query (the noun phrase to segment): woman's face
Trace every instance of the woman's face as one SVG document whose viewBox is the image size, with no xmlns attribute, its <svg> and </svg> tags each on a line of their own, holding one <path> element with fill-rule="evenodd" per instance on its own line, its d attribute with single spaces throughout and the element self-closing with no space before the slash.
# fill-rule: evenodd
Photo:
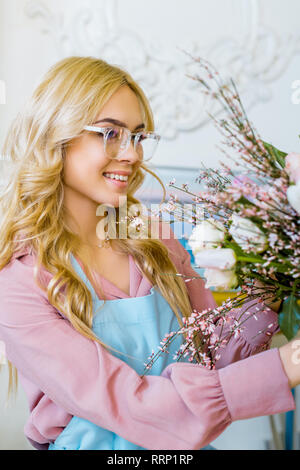
<svg viewBox="0 0 300 470">
<path fill-rule="evenodd" d="M 82 198 L 98 204 L 109 204 L 115 207 L 119 207 L 119 197 L 127 194 L 130 181 L 134 178 L 139 167 L 142 163 L 133 147 L 133 140 L 122 155 L 116 159 L 110 159 L 105 156 L 103 145 L 103 135 L 88 131 L 84 131 L 83 135 L 71 141 L 66 148 L 64 171 L 65 196 L 68 201 L 75 200 L 83 202 Z M 127 86 L 123 86 L 115 92 L 102 109 L 93 125 L 100 127 L 106 127 L 112 125 L 112 120 L 119 121 L 118 125 L 122 125 L 132 131 L 142 131 L 145 127 L 139 102 L 134 92 Z M 128 174 L 128 182 L 121 184 L 104 176 L 104 173 L 119 173 Z"/>
</svg>

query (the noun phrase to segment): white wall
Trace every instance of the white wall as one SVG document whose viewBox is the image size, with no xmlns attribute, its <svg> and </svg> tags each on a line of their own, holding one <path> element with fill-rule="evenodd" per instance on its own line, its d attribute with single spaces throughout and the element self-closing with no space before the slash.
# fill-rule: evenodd
<svg viewBox="0 0 300 470">
<path fill-rule="evenodd" d="M 216 146 L 221 140 L 211 123 L 207 123 L 201 95 L 192 85 L 192 81 L 186 78 L 186 57 L 175 48 L 180 47 L 209 59 L 225 74 L 233 76 L 240 90 L 250 117 L 264 139 L 287 151 L 300 151 L 300 104 L 292 104 L 292 84 L 300 78 L 300 35 L 299 30 L 300 2 L 296 0 L 212 0 L 208 2 L 204 0 L 150 0 L 46 0 L 42 1 L 0 0 L 0 79 L 6 83 L 6 104 L 0 104 L 0 149 L 10 122 L 51 64 L 67 55 L 94 55 L 126 67 L 145 89 L 154 110 L 158 130 L 163 136 L 160 147 L 153 162 L 154 166 L 200 167 L 201 161 L 210 166 L 216 166 L 222 157 Z M 23 424 L 28 413 L 26 399 L 21 389 L 16 406 L 5 409 L 3 403 L 6 391 L 6 372 L 0 374 L 0 449 L 14 449 L 31 448 L 23 436 Z M 268 418 L 258 418 L 233 424 L 216 442 L 219 448 L 242 449 L 264 448 L 264 440 L 271 438 Z"/>
<path fill-rule="evenodd" d="M 150 98 L 154 110 L 158 130 L 162 133 L 163 139 L 154 161 L 155 165 L 172 165 L 198 167 L 200 162 L 216 166 L 222 156 L 216 145 L 221 140 L 212 124 L 208 124 L 201 95 L 193 86 L 193 81 L 185 77 L 187 57 L 176 48 L 183 48 L 192 53 L 199 54 L 211 60 L 225 76 L 233 76 L 246 103 L 249 115 L 265 139 L 286 150 L 299 150 L 300 143 L 298 138 L 300 106 L 291 103 L 292 83 L 300 77 L 299 1 L 295 0 L 225 0 L 210 0 L 187 0 L 183 2 L 172 0 L 152 0 L 151 5 L 145 0 L 62 0 L 29 1 L 25 0 L 0 0 L 0 78 L 6 82 L 7 92 L 7 105 L 0 105 L 0 147 L 9 123 L 26 97 L 31 93 L 41 77 L 51 64 L 66 55 L 97 55 L 127 68 L 142 85 Z"/>
</svg>

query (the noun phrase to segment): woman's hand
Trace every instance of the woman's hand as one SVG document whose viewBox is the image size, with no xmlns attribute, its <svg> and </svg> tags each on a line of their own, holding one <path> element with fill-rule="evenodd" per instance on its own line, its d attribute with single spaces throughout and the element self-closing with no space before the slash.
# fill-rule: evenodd
<svg viewBox="0 0 300 470">
<path fill-rule="evenodd" d="M 295 337 L 294 339 L 279 348 L 279 352 L 280 356 L 285 372 L 288 377 L 289 382 L 289 386 L 292 388 L 300 384 L 300 342 L 299 337 Z"/>
</svg>

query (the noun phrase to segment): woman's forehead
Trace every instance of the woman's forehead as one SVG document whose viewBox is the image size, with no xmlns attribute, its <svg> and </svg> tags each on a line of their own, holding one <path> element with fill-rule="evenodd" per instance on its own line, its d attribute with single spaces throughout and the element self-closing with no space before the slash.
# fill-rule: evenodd
<svg viewBox="0 0 300 470">
<path fill-rule="evenodd" d="M 94 122 L 110 122 L 114 120 L 116 125 L 123 125 L 128 128 L 135 129 L 146 124 L 145 121 L 145 113 L 143 107 L 135 93 L 129 87 L 125 86 L 117 90 L 105 104 L 99 112 Z"/>
</svg>

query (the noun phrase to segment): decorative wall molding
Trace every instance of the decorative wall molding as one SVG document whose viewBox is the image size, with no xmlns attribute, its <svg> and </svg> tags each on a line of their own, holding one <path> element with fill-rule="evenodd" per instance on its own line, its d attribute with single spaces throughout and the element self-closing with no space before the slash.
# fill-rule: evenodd
<svg viewBox="0 0 300 470">
<path fill-rule="evenodd" d="M 203 94 L 199 92 L 197 85 L 194 81 L 186 78 L 185 74 L 196 72 L 197 68 L 185 54 L 176 49 L 170 50 L 159 37 L 145 38 L 140 34 L 127 28 L 118 18 L 119 0 L 104 0 L 93 4 L 85 0 L 84 6 L 59 12 L 50 10 L 42 1 L 31 0 L 26 4 L 25 14 L 28 18 L 41 20 L 41 31 L 49 36 L 55 48 L 58 60 L 69 55 L 90 55 L 100 57 L 107 61 L 121 66 L 128 70 L 144 89 L 151 103 L 155 118 L 157 129 L 165 139 L 174 139 L 179 132 L 190 131 L 206 125 L 209 120 L 205 111 L 216 114 L 220 111 L 214 108 L 215 103 L 206 103 Z M 231 76 L 235 80 L 247 109 L 262 101 L 270 100 L 272 95 L 270 84 L 282 75 L 295 54 L 300 53 L 300 36 L 298 32 L 287 37 L 280 36 L 273 30 L 261 23 L 259 0 L 243 0 L 242 19 L 246 24 L 244 38 L 239 42 L 233 37 L 225 37 L 205 47 L 199 47 L 197 38 L 187 40 L 183 36 L 181 48 L 195 56 L 204 57 L 215 65 L 224 78 Z"/>
</svg>

